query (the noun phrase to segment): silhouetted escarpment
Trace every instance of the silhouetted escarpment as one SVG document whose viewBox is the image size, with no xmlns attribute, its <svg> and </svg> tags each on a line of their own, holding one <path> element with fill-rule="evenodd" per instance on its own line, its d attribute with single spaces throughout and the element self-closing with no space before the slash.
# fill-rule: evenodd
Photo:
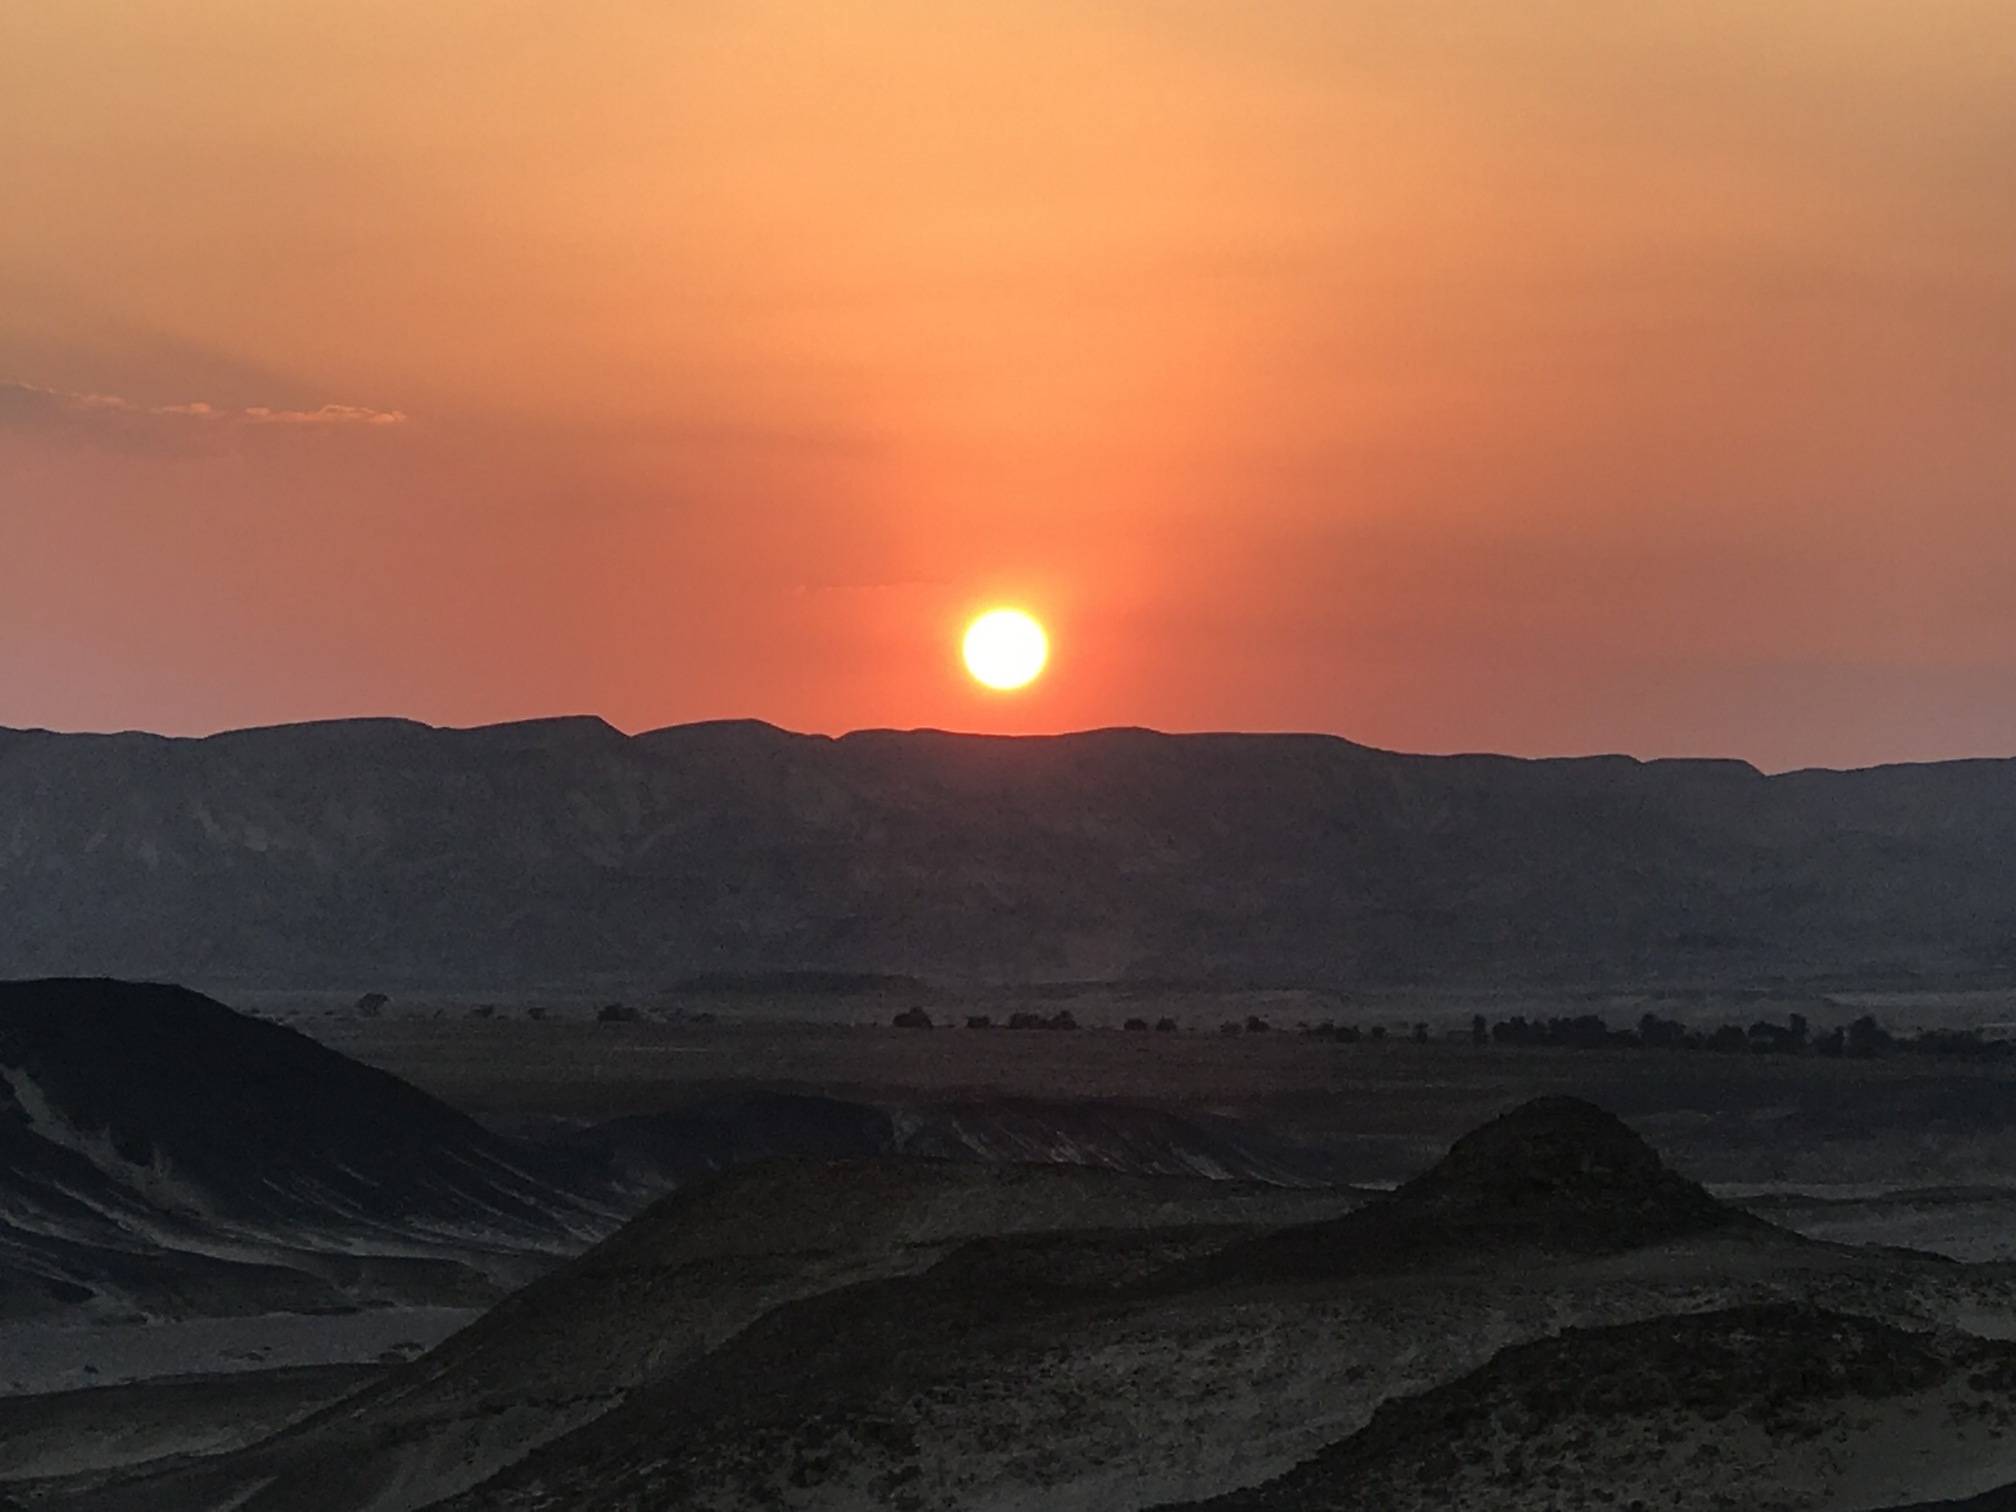
<svg viewBox="0 0 2016 1512">
<path fill-rule="evenodd" d="M 197 740 L 1 731 L 0 975 L 110 974 L 241 987 L 500 990 L 566 982 L 837 992 L 914 978 L 1168 981 L 1329 987 L 1384 983 L 1878 981 L 2008 981 L 2016 976 L 2007 922 L 2016 912 L 2016 761 L 1764 775 L 1738 762 L 1409 756 L 1322 736 L 1166 735 L 1128 728 L 1031 739 L 870 730 L 828 740 L 749 722 L 674 727 L 629 738 L 596 719 L 453 730 L 378 719 L 241 731 Z"/>
</svg>

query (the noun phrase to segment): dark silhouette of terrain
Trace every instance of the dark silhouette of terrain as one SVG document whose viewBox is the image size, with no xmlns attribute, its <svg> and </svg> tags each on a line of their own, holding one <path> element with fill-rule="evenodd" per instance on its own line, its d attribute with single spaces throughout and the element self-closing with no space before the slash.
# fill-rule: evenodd
<svg viewBox="0 0 2016 1512">
<path fill-rule="evenodd" d="M 183 987 L 86 979 L 0 982 L 0 1061 L 12 1131 L 64 1144 L 101 1143 L 111 1162 L 183 1183 L 203 1210 L 220 1216 L 272 1221 L 344 1211 L 375 1222 L 408 1218 L 549 1224 L 557 1187 L 523 1171 L 524 1150 L 392 1075 L 358 1063 L 289 1028 L 247 1016 Z"/>
<path fill-rule="evenodd" d="M 535 1140 L 502 1136 L 398 1078 L 350 1059 L 293 1030 L 247 1016 L 185 988 L 90 979 L 0 982 L 0 1319 L 177 1318 L 318 1310 L 397 1301 L 476 1306 L 577 1252 L 673 1186 L 740 1163 L 783 1156 L 829 1159 L 903 1154 L 982 1164 L 1037 1162 L 1311 1185 L 1335 1182 L 1333 1161 L 1227 1119 L 1113 1105 L 1000 1099 L 895 1108 L 804 1094 L 743 1090 Z"/>
<path fill-rule="evenodd" d="M 1965 1500 L 1914 1503 L 1910 1506 L 1885 1509 L 1885 1512 L 2016 1512 L 2016 1482 Z"/>
<path fill-rule="evenodd" d="M 1600 1108 L 1553 1097 L 1515 1110 L 1458 1142 L 1441 1163 L 1387 1199 L 1313 1224 L 976 1238 L 921 1271 L 806 1297 L 779 1307 L 684 1370 L 641 1384 L 605 1413 L 447 1504 L 457 1512 L 585 1505 L 900 1507 L 987 1506 L 1006 1494 L 1071 1505 L 1146 1506 L 1158 1484 L 1263 1481 L 1268 1460 L 1303 1458 L 1326 1422 L 1361 1425 L 1379 1403 L 1483 1365 L 1494 1352 L 1584 1322 L 1642 1324 L 1692 1338 L 1693 1322 L 1667 1315 L 1725 1306 L 1828 1318 L 1803 1344 L 1898 1330 L 1866 1315 L 1884 1310 L 1921 1331 L 1944 1286 L 1973 1299 L 1982 1291 L 1958 1266 L 1814 1246 L 1727 1208 L 1666 1168 L 1643 1141 Z M 1965 1379 L 2016 1350 L 1971 1339 L 1950 1347 L 1939 1380 Z M 1645 1366 L 1654 1377 L 1689 1357 L 1684 1339 Z M 1308 1267 L 1311 1241 L 1347 1263 Z M 1833 1401 L 1813 1380 L 1797 1375 L 1792 1390 Z M 1797 1339 L 1771 1355 L 1774 1366 L 1799 1355 Z M 1685 1379 L 1644 1389 L 1699 1394 Z"/>
<path fill-rule="evenodd" d="M 876 731 L 828 740 L 752 723 L 695 724 L 628 737 L 591 718 L 454 730 L 376 719 L 249 730 L 197 740 L 1 731 L 0 974 L 116 973 L 223 985 L 398 990 L 408 986 L 785 981 L 847 985 L 915 975 L 1026 981 L 1135 979 L 1272 984 L 1805 980 L 2007 981 L 2015 969 L 2016 762 L 1982 761 L 1766 776 L 1738 762 L 1406 756 L 1319 736 L 1169 735 L 1122 729 L 1026 740 Z"/>
<path fill-rule="evenodd" d="M 886 1157 L 868 1160 L 775 1160 L 737 1167 L 674 1193 L 581 1258 L 515 1295 L 435 1350 L 261 1446 L 112 1484 L 74 1503 L 90 1512 L 179 1512 L 230 1505 L 251 1512 L 349 1512 L 423 1506 L 477 1481 L 660 1383 L 679 1381 L 774 1313 L 801 1301 L 843 1318 L 883 1280 L 926 1272 L 976 1241 L 1010 1246 L 1022 1235 L 1074 1254 L 1080 1247 L 1158 1256 L 1223 1241 L 1229 1235 L 1355 1204 L 1357 1195 L 1179 1179 L 1147 1179 L 1073 1167 L 1010 1167 Z M 790 1333 L 762 1369 L 831 1386 L 877 1368 L 867 1341 L 814 1318 L 806 1334 Z M 931 1348 L 934 1287 L 918 1299 L 916 1346 Z M 991 1301 L 983 1284 L 954 1284 L 986 1313 L 1016 1304 Z M 744 1402 L 751 1387 L 738 1381 L 729 1399 Z"/>
<path fill-rule="evenodd" d="M 607 1163 L 632 1189 L 654 1192 L 748 1161 L 784 1157 L 838 1159 L 896 1155 L 993 1164 L 1054 1164 L 1098 1167 L 1140 1175 L 1198 1176 L 1286 1185 L 1338 1185 L 1345 1179 L 1340 1159 L 1226 1118 L 1120 1103 L 999 1097 L 883 1106 L 812 1094 L 747 1089 L 708 1096 L 665 1112 L 610 1120 L 561 1137 L 560 1146 Z"/>
<path fill-rule="evenodd" d="M 1008 1506 L 1221 1507 L 1230 1512 L 1486 1507 L 1498 1512 L 1612 1508 L 1997 1507 L 1963 1498 L 2016 1475 L 2016 1268 L 1808 1241 L 1716 1200 L 1602 1106 L 1564 1095 L 1528 1101 L 1458 1137 L 1438 1162 L 1383 1196 L 1322 1184 L 1323 1158 L 1230 1121 L 1125 1105 L 958 1098 L 899 1107 L 751 1087 L 538 1141 L 500 1136 L 387 1074 L 180 988 L 63 979 L 0 985 L 0 1296 L 12 1320 L 89 1319 L 97 1336 L 125 1317 L 493 1299 L 510 1269 L 535 1278 L 419 1358 L 297 1380 L 235 1437 L 211 1419 L 250 1387 L 217 1379 L 106 1392 L 107 1422 L 76 1392 L 9 1414 L 41 1439 L 9 1451 L 65 1469 L 0 1479 L 33 1512 L 530 1512 L 573 1507 L 935 1512 Z M 1845 1121 L 2000 1128 L 2004 1087 L 1979 1079 L 1876 1087 L 1831 1108 Z M 579 1253 L 668 1183 L 678 1188 Z M 74 1426 L 80 1449 L 66 1461 L 53 1445 Z"/>
<path fill-rule="evenodd" d="M 1334 1220 L 1285 1230 L 1226 1248 L 1198 1265 L 1198 1276 L 1242 1282 L 1336 1280 L 1449 1263 L 1501 1266 L 1526 1257 L 1596 1256 L 1722 1232 L 1766 1240 L 1782 1231 L 1716 1199 L 1698 1184 L 1671 1171 L 1647 1143 L 1615 1116 L 1577 1097 L 1547 1096 L 1525 1104 L 1464 1135 L 1435 1166 L 1362 1209 Z"/>
<path fill-rule="evenodd" d="M 1503 1235 L 1536 1236 L 1568 1252 L 1597 1254 L 1756 1222 L 1668 1168 L 1648 1143 L 1615 1116 L 1578 1097 L 1548 1095 L 1519 1106 L 1458 1139 L 1439 1162 L 1398 1189 L 1379 1209 L 1423 1222 L 1454 1215 Z"/>
<path fill-rule="evenodd" d="M 2016 1322 L 2016 1279 L 2007 1269 L 1808 1242 L 1732 1211 L 1667 1169 L 1636 1134 L 1590 1103 L 1551 1097 L 1516 1109 L 1458 1141 L 1439 1164 L 1386 1198 L 1052 1167 L 994 1167 L 900 1158 L 754 1162 L 693 1183 L 421 1358 L 257 1445 L 56 1488 L 70 1512 L 513 1512 L 580 1507 L 856 1512 L 1050 1505 L 1135 1509 L 1196 1503 L 1244 1509 L 1491 1507 L 1496 1512 L 1629 1506 L 1625 1485 L 1650 1509 L 1845 1505 L 1843 1490 L 1990 1484 L 2016 1399 L 2016 1346 L 1963 1332 L 2006 1333 Z"/>
<path fill-rule="evenodd" d="M 1913 1415 L 1939 1409 L 1959 1423 L 2006 1432 L 2016 1405 L 2016 1344 L 1947 1333 L 1933 1335 L 1790 1303 L 1696 1313 L 1564 1334 L 1503 1351 L 1482 1368 L 1432 1391 L 1383 1406 L 1363 1430 L 1263 1487 L 1188 1505 L 1181 1512 L 1410 1512 L 1456 1508 L 1653 1509 L 1739 1505 L 1729 1494 L 1741 1486 L 1743 1505 L 1763 1512 L 1811 1505 L 1833 1488 L 1801 1481 L 1797 1450 L 1896 1403 Z"/>
<path fill-rule="evenodd" d="M 179 987 L 85 979 L 0 983 L 0 1317 L 191 1316 L 270 1310 L 310 1311 L 374 1301 L 489 1302 L 497 1293 L 485 1269 L 519 1280 L 607 1231 L 627 1210 L 582 1161 L 501 1138 L 397 1078 Z"/>
</svg>

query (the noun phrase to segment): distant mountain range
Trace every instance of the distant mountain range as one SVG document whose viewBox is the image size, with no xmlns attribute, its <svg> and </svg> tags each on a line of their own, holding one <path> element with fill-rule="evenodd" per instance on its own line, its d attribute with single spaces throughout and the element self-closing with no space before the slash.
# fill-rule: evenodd
<svg viewBox="0 0 2016 1512">
<path fill-rule="evenodd" d="M 1153 980 L 1245 985 L 1710 983 L 1778 977 L 1810 982 L 1975 983 L 2016 979 L 2016 760 L 1765 775 L 1736 761 L 1401 756 L 1318 735 L 1162 735 L 1131 728 L 1018 739 L 874 731 L 829 740 L 751 723 L 690 724 L 631 737 L 586 717 L 450 731 L 392 719 L 305 724 L 190 739 L 0 731 L 0 976 L 107 974 L 245 988 L 498 990 L 606 983 L 630 988 L 785 971 L 1007 981 Z"/>
</svg>

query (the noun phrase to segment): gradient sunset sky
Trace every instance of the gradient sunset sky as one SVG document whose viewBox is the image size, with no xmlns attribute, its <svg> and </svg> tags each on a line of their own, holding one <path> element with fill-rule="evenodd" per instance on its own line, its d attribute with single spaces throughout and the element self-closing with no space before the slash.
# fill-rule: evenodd
<svg viewBox="0 0 2016 1512">
<path fill-rule="evenodd" d="M 0 0 L 0 725 L 191 732 L 309 718 L 395 713 L 451 725 L 591 711 L 626 729 L 748 715 L 791 727 L 1311 729 L 1398 749 L 1735 755 L 1772 768 L 2016 752 L 2016 7 L 2007 0 L 1526 0 L 349 0 Z M 997 602 L 1030 608 L 1052 632 L 1051 670 L 1024 694 L 985 694 L 957 665 L 960 627 Z"/>
</svg>

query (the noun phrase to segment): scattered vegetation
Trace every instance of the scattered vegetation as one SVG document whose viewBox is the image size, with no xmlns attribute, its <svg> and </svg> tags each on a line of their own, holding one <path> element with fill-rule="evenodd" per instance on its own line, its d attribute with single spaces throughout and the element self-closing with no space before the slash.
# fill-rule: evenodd
<svg viewBox="0 0 2016 1512">
<path fill-rule="evenodd" d="M 1080 1026 L 1074 1015 L 1067 1009 L 1048 1015 L 1027 1011 L 1019 1011 L 1012 1014 L 1003 1025 L 997 1023 L 990 1014 L 967 1015 L 964 1022 L 968 1029 L 987 1030 L 1003 1027 L 1012 1030 L 1077 1030 Z M 894 1015 L 892 1022 L 897 1028 L 931 1028 L 934 1022 L 922 1007 L 914 1007 Z M 1144 1028 L 1148 1026 L 1139 1020 L 1129 1020 L 1127 1028 Z M 1165 1021 L 1173 1028 L 1173 1021 Z"/>
<path fill-rule="evenodd" d="M 1765 1054 L 1863 1058 L 1896 1053 L 2002 1059 L 2016 1053 L 2016 1042 L 1985 1036 L 1980 1030 L 1922 1029 L 1909 1034 L 1892 1034 L 1871 1014 L 1816 1034 L 1805 1015 L 1792 1012 L 1785 1023 L 1763 1020 L 1698 1028 L 1648 1011 L 1634 1028 L 1613 1028 L 1601 1014 L 1531 1018 L 1517 1015 L 1492 1021 L 1480 1014 L 1472 1018 L 1468 1037 L 1474 1045 L 1582 1049 L 1636 1048 L 1733 1054 Z M 1385 1038 L 1386 1027 L 1327 1022 L 1303 1027 L 1308 1036 L 1347 1043 Z M 1431 1038 L 1426 1024 L 1415 1024 L 1411 1036 L 1418 1044 Z"/>
<path fill-rule="evenodd" d="M 1007 1026 L 1014 1030 L 1075 1030 L 1080 1027 L 1075 1016 L 1066 1008 L 1048 1016 L 1028 1011 L 1012 1013 Z"/>
<path fill-rule="evenodd" d="M 1468 1028 L 1440 1032 L 1424 1021 L 1395 1026 L 1335 1021 L 1301 1022 L 1293 1027 L 1307 1038 L 1344 1044 L 1379 1043 L 1394 1037 L 1425 1045 L 1439 1039 L 1464 1039 L 1483 1048 L 1628 1049 L 1845 1058 L 1908 1055 L 2001 1059 L 2016 1055 L 2016 1041 L 1989 1037 L 1981 1031 L 1928 1028 L 1906 1033 L 1891 1032 L 1870 1014 L 1818 1031 L 1804 1014 L 1793 1012 L 1782 1022 L 1767 1019 L 1702 1027 L 1648 1011 L 1631 1027 L 1616 1027 L 1598 1013 L 1541 1017 L 1473 1015 Z M 987 1013 L 966 1014 L 962 1023 L 969 1030 L 1077 1030 L 1082 1024 L 1068 1008 L 1047 1014 L 1023 1009 L 1003 1019 Z M 1217 1024 L 1216 1033 L 1226 1038 L 1275 1033 L 1277 1026 L 1257 1013 Z M 1122 1032 L 1174 1034 L 1182 1028 L 1177 1018 L 1131 1015 L 1120 1024 Z M 915 1005 L 895 1014 L 890 1021 L 897 1028 L 928 1029 L 938 1026 L 927 1009 Z M 597 1012 L 600 1022 L 631 1021 L 637 1012 L 614 1003 Z M 712 1022 L 712 1014 L 677 1015 L 679 1021 Z"/>
</svg>

